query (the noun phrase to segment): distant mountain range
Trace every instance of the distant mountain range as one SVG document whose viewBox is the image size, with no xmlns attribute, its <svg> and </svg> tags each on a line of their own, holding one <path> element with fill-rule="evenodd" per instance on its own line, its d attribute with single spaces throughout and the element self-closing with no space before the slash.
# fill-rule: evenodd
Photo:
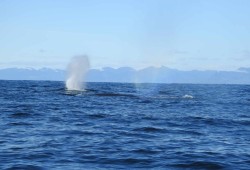
<svg viewBox="0 0 250 170">
<path fill-rule="evenodd" d="M 118 82 L 141 83 L 187 83 L 210 84 L 250 84 L 250 68 L 240 68 L 236 71 L 216 71 L 212 70 L 206 71 L 200 71 L 196 70 L 188 71 L 183 71 L 175 69 L 171 69 L 166 67 L 158 67 L 160 68 L 153 67 L 149 67 L 144 69 L 138 70 L 128 67 L 123 67 L 116 69 L 107 67 L 100 70 L 96 69 L 91 69 L 88 73 L 86 77 L 86 82 Z M 6 69 L 0 69 L 0 79 L 5 80 L 49 80 L 64 81 L 66 77 L 65 70 L 54 69 L 44 68 L 40 69 L 20 68 L 10 68 Z"/>
</svg>

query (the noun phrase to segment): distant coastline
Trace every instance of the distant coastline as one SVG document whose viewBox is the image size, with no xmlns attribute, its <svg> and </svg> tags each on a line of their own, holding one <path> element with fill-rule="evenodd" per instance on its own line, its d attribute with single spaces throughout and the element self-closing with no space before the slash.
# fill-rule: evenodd
<svg viewBox="0 0 250 170">
<path fill-rule="evenodd" d="M 203 71 L 195 70 L 187 71 L 183 71 L 175 69 L 168 68 L 163 66 L 164 67 L 148 67 L 140 70 L 136 70 L 132 68 L 128 67 L 123 67 L 116 69 L 108 67 L 101 69 L 91 69 L 88 73 L 86 79 L 87 82 L 117 82 L 140 83 L 184 83 L 207 84 L 250 84 L 250 68 L 240 68 L 236 71 L 217 71 L 213 70 Z M 0 80 L 44 80 L 65 81 L 65 70 L 45 68 L 40 69 L 24 68 L 7 68 L 3 69 L 0 69 Z"/>
</svg>

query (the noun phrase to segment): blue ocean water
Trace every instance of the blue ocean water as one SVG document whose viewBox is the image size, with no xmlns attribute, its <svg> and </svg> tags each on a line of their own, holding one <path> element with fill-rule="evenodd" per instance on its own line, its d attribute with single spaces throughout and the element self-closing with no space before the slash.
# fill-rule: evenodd
<svg viewBox="0 0 250 170">
<path fill-rule="evenodd" d="M 0 81 L 0 169 L 98 169 L 250 169 L 250 85 L 202 85 L 180 84 L 140 84 L 106 83 L 87 83 L 86 90 L 81 92 L 73 91 L 66 91 L 64 82 L 42 81 Z"/>
</svg>

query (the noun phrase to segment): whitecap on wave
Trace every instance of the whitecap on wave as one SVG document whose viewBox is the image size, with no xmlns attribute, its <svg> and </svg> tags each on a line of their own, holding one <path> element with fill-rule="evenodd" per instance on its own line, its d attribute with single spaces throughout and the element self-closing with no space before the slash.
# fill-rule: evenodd
<svg viewBox="0 0 250 170">
<path fill-rule="evenodd" d="M 187 95 L 182 96 L 182 98 L 188 99 L 192 99 L 195 98 L 191 95 L 185 94 Z"/>
</svg>

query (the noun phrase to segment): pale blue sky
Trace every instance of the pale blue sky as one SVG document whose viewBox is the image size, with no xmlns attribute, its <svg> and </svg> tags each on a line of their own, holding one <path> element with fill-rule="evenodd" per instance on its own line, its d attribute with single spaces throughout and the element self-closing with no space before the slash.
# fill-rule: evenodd
<svg viewBox="0 0 250 170">
<path fill-rule="evenodd" d="M 128 66 L 136 68 L 141 68 L 149 66 L 165 66 L 185 70 L 197 69 L 202 70 L 212 69 L 219 70 L 235 70 L 240 67 L 250 67 L 250 0 L 66 0 L 42 0 L 38 1 L 34 0 L 0 0 L 0 68 L 9 67 L 32 67 L 37 68 L 42 67 L 65 68 L 71 57 L 75 55 L 85 54 L 89 55 L 92 68 L 100 68 L 109 66 L 114 67 Z"/>
</svg>

